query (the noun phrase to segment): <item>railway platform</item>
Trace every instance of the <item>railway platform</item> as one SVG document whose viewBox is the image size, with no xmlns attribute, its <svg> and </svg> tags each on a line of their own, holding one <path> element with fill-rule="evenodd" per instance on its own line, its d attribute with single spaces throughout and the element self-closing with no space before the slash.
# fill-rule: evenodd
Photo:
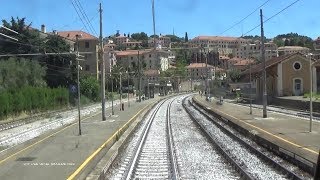
<svg viewBox="0 0 320 180">
<path fill-rule="evenodd" d="M 309 119 L 300 117 L 283 114 L 275 112 L 267 112 L 267 118 L 262 118 L 263 113 L 261 109 L 253 108 L 252 110 L 252 114 L 250 114 L 250 108 L 248 107 L 230 103 L 227 102 L 219 103 L 219 99 L 214 99 L 210 101 L 206 101 L 205 97 L 200 97 L 198 94 L 193 97 L 194 102 L 199 105 L 218 116 L 222 119 L 244 132 L 245 131 L 249 134 L 272 144 L 272 148 L 277 148 L 277 151 L 286 154 L 289 158 L 289 156 L 296 160 L 315 168 L 316 165 L 320 147 L 320 122 L 315 120 L 312 123 L 312 131 L 309 133 Z"/>
<path fill-rule="evenodd" d="M 46 133 L 38 137 L 0 153 L 0 180 L 6 180 L 23 179 L 27 180 L 36 179 L 84 179 L 89 172 L 96 166 L 100 159 L 119 138 L 135 119 L 141 119 L 144 113 L 151 108 L 154 103 L 165 97 L 157 97 L 137 103 L 131 100 L 129 108 L 125 102 L 124 111 L 120 111 L 120 104 L 114 105 L 114 115 L 111 115 L 111 107 L 106 109 L 107 121 L 102 121 L 101 114 L 101 110 L 82 118 L 81 124 L 82 136 L 78 135 L 78 122 L 76 121 L 72 124 Z"/>
</svg>

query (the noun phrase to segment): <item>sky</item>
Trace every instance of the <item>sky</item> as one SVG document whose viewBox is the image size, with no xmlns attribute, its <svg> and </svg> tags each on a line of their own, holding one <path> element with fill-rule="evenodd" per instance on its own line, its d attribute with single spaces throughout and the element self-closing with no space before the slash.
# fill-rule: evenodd
<svg viewBox="0 0 320 180">
<path fill-rule="evenodd" d="M 153 35 L 151 0 L 3 0 L 1 4 L 0 19 L 10 20 L 11 16 L 20 18 L 26 17 L 28 23 L 32 23 L 32 27 L 40 29 L 41 24 L 45 24 L 47 31 L 83 30 L 99 37 L 99 3 L 102 2 L 103 14 L 103 37 L 115 34 L 118 29 L 121 34 L 126 33 L 145 32 L 149 35 Z M 247 35 L 260 35 L 260 27 L 248 33 L 247 32 L 258 25 L 260 22 L 259 10 L 255 11 L 252 15 L 228 31 L 225 31 L 241 20 L 268 0 L 155 0 L 155 8 L 156 34 L 174 34 L 183 38 L 186 31 L 190 39 L 199 35 L 228 36 L 240 37 L 242 34 Z M 320 36 L 320 0 L 300 0 L 292 6 L 287 9 L 264 24 L 265 37 L 272 38 L 279 34 L 283 34 L 293 32 L 310 37 L 314 39 Z M 262 7 L 264 20 L 273 16 L 287 6 L 296 0 L 270 0 Z M 95 31 L 86 28 L 77 14 L 71 2 L 79 1 L 83 8 Z"/>
</svg>

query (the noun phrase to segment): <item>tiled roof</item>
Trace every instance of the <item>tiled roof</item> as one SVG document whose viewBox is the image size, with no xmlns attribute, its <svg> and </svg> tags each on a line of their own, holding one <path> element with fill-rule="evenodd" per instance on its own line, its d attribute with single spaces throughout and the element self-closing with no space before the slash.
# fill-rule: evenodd
<svg viewBox="0 0 320 180">
<path fill-rule="evenodd" d="M 226 70 L 222 68 L 217 67 L 215 68 L 216 72 L 225 72 Z"/>
<path fill-rule="evenodd" d="M 248 59 L 240 61 L 239 61 L 232 65 L 237 66 L 245 66 L 250 64 L 251 62 L 251 64 L 255 62 L 254 60 L 246 60 Z"/>
<path fill-rule="evenodd" d="M 144 76 L 145 75 L 151 76 L 160 75 L 160 71 L 158 70 L 148 69 L 150 70 L 145 70 L 144 72 Z"/>
<path fill-rule="evenodd" d="M 231 59 L 227 56 L 219 56 L 219 59 L 224 59 L 228 60 Z"/>
<path fill-rule="evenodd" d="M 121 35 L 114 38 L 118 39 L 123 38 L 129 38 L 127 36 L 123 36 Z"/>
<path fill-rule="evenodd" d="M 131 44 L 129 43 L 137 44 L 141 44 L 143 42 L 137 41 L 130 41 L 128 42 L 124 42 L 124 44 Z"/>
<path fill-rule="evenodd" d="M 305 49 L 306 50 L 310 48 L 299 46 L 282 46 L 284 47 L 279 47 L 278 50 L 284 50 L 289 49 L 292 50 L 290 49 L 295 50 L 304 50 Z"/>
<path fill-rule="evenodd" d="M 234 57 L 228 61 L 230 61 L 230 62 L 235 64 L 236 63 L 240 62 L 241 61 L 245 61 L 246 59 Z"/>
<path fill-rule="evenodd" d="M 271 59 L 266 61 L 266 68 L 270 67 L 279 63 L 280 62 L 281 62 L 293 56 L 302 56 L 302 54 L 300 53 L 291 53 L 293 54 L 282 55 L 284 56 L 275 57 Z M 262 71 L 263 69 L 263 63 L 258 63 L 260 64 L 253 65 L 252 68 L 252 73 L 256 73 Z M 241 73 L 244 74 L 248 74 L 249 72 L 249 70 L 248 69 Z"/>
<path fill-rule="evenodd" d="M 201 40 L 219 41 L 219 40 L 222 41 L 234 41 L 241 40 L 246 41 L 246 39 L 236 37 L 232 37 L 218 36 L 197 36 L 199 37 L 195 37 L 192 41 Z"/>
<path fill-rule="evenodd" d="M 204 63 L 192 63 L 186 67 L 187 69 L 196 68 L 205 68 L 206 66 L 206 64 Z M 212 67 L 210 68 L 214 67 L 208 64 L 207 67 Z"/>
<path fill-rule="evenodd" d="M 81 33 L 82 37 L 78 39 L 80 40 L 98 40 L 98 38 L 90 34 L 83 31 L 61 31 L 56 33 L 58 34 L 58 35 L 65 38 L 73 40 L 76 40 L 76 35 L 78 34 L 80 35 Z"/>
<path fill-rule="evenodd" d="M 151 52 L 153 50 L 149 49 L 145 49 L 147 50 L 132 50 L 120 51 L 116 51 L 116 55 L 119 56 L 125 56 L 134 55 L 138 55 L 139 52 L 140 55 Z"/>
</svg>

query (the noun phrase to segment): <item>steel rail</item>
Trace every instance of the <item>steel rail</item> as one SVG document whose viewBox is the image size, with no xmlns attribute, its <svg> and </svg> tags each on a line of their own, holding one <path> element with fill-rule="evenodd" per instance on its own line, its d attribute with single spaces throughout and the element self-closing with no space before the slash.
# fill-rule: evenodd
<svg viewBox="0 0 320 180">
<path fill-rule="evenodd" d="M 227 159 L 227 161 L 231 163 L 231 164 L 242 177 L 242 179 L 243 179 L 251 180 L 256 179 L 250 175 L 246 170 L 245 167 L 242 166 L 231 157 L 228 152 L 225 151 L 223 147 L 219 143 L 215 141 L 211 134 L 205 127 L 202 123 L 200 123 L 194 115 L 188 109 L 185 102 L 187 98 L 185 98 L 182 103 L 185 110 L 189 116 L 200 128 L 209 141 L 216 146 L 218 151 Z M 192 104 L 189 102 L 188 100 L 189 104 Z"/>
<path fill-rule="evenodd" d="M 296 180 L 302 180 L 303 178 L 293 172 L 277 162 L 273 160 L 273 159 L 266 155 L 258 149 L 250 145 L 250 144 L 243 140 L 239 137 L 231 132 L 226 128 L 224 126 L 217 122 L 218 117 L 213 117 L 215 118 L 210 117 L 208 114 L 201 111 L 199 107 L 195 106 L 193 103 L 189 102 L 193 108 L 197 110 L 198 112 L 204 116 L 213 123 L 220 129 L 229 136 L 233 139 L 240 143 L 252 152 L 257 155 L 266 162 L 272 164 L 272 166 L 279 170 L 285 174 L 290 178 Z M 222 122 L 224 121 L 219 121 Z"/>
</svg>

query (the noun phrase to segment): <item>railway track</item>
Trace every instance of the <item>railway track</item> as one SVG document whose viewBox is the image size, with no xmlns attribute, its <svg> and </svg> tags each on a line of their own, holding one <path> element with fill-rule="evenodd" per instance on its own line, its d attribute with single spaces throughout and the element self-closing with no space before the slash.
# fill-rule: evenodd
<svg viewBox="0 0 320 180">
<path fill-rule="evenodd" d="M 109 180 L 136 179 L 232 179 L 239 179 L 239 175 L 233 169 L 206 139 L 181 106 L 181 100 L 186 96 L 179 96 L 156 106 L 138 126 L 134 133 L 127 141 L 123 148 L 121 148 L 116 159 L 112 162 L 105 178 Z M 149 125 L 149 131 L 146 131 Z M 145 134 L 147 135 L 142 138 Z"/>
<path fill-rule="evenodd" d="M 306 119 L 310 118 L 310 112 L 308 111 L 296 110 L 278 106 L 268 105 L 267 110 L 273 112 L 280 113 L 288 115 L 290 115 L 298 117 L 306 118 Z M 320 114 L 315 112 L 313 112 L 313 120 L 315 120 L 320 121 Z M 250 104 L 231 102 L 230 103 L 237 105 L 246 107 L 250 107 Z M 253 104 L 252 107 L 253 108 L 259 109 L 263 109 L 262 105 Z"/>
<path fill-rule="evenodd" d="M 182 104 L 189 115 L 199 126 L 210 140 L 213 143 L 218 147 L 220 151 L 224 156 L 234 167 L 242 176 L 245 179 L 312 179 L 311 176 L 306 176 L 302 173 L 298 174 L 293 170 L 285 166 L 277 160 L 271 158 L 268 153 L 263 152 L 260 148 L 255 146 L 250 143 L 248 139 L 244 138 L 240 138 L 241 136 L 231 130 L 223 123 L 199 108 L 189 101 L 185 100 L 186 101 Z"/>
<path fill-rule="evenodd" d="M 170 102 L 167 100 L 163 101 L 156 106 L 155 109 L 148 118 L 141 132 L 139 137 L 132 142 L 135 147 L 129 150 L 126 158 L 121 162 L 121 166 L 113 179 L 179 179 L 179 175 L 177 165 L 175 152 L 172 135 L 170 123 L 170 110 L 171 104 L 173 100 L 171 98 Z M 165 117 L 165 123 L 162 122 Z"/>
</svg>

